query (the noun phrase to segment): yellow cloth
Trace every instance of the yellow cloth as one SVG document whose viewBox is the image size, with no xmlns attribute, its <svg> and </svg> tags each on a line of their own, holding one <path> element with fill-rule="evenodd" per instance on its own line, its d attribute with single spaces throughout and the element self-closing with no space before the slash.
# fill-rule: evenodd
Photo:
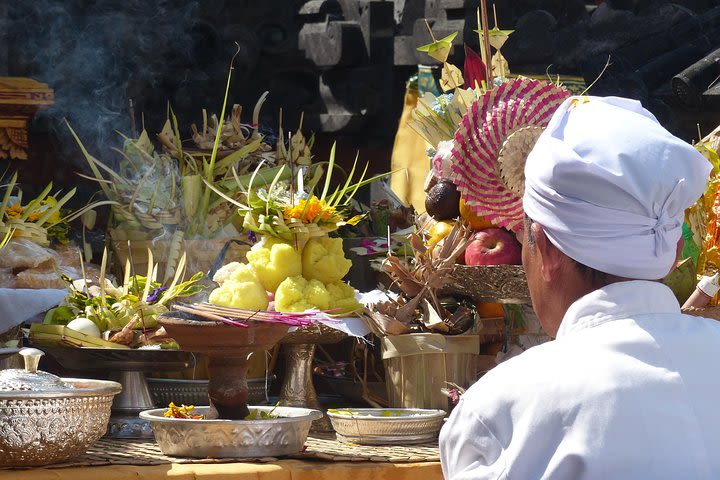
<svg viewBox="0 0 720 480">
<path fill-rule="evenodd" d="M 271 463 L 230 463 L 208 464 L 169 464 L 150 466 L 139 466 L 123 465 L 76 467 L 53 469 L 36 468 L 29 470 L 0 470 L 0 480 L 123 480 L 131 478 L 141 480 L 284 480 L 442 480 L 442 474 L 439 462 L 408 463 L 397 464 L 373 462 L 312 462 L 296 460 L 282 460 Z"/>
<path fill-rule="evenodd" d="M 418 213 L 425 211 L 425 193 L 423 189 L 425 179 L 430 169 L 430 162 L 425 152 L 427 145 L 426 141 L 407 124 L 412 119 L 412 111 L 416 107 L 418 99 L 418 88 L 408 87 L 404 100 L 404 105 L 394 143 L 391 160 L 392 170 L 402 169 L 391 175 L 391 187 L 394 193 L 408 205 L 412 205 Z"/>
</svg>

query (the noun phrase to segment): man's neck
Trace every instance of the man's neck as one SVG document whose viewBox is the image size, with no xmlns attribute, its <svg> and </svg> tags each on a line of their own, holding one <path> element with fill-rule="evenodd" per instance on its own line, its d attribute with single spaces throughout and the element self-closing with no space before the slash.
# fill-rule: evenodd
<svg viewBox="0 0 720 480">
<path fill-rule="evenodd" d="M 613 283 L 628 281 L 629 279 L 612 275 L 605 275 L 602 279 L 592 278 L 583 274 L 576 269 L 572 268 L 567 270 L 561 279 L 559 279 L 557 287 L 557 293 L 554 297 L 554 301 L 550 305 L 551 324 L 552 332 L 548 332 L 553 338 L 555 337 L 565 314 L 572 304 L 582 297 L 590 293 Z"/>
</svg>

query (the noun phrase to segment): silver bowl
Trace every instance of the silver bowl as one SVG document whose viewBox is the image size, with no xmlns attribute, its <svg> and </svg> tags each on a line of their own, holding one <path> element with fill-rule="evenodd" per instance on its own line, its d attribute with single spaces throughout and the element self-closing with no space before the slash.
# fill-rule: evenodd
<svg viewBox="0 0 720 480">
<path fill-rule="evenodd" d="M 307 438 L 312 421 L 322 417 L 322 413 L 317 410 L 289 407 L 250 406 L 250 411 L 272 412 L 280 418 L 255 420 L 189 419 L 167 418 L 163 416 L 165 408 L 142 411 L 140 417 L 149 421 L 154 431 L 156 440 L 163 454 L 173 456 L 208 458 L 242 458 L 275 457 L 297 453 L 301 451 Z M 207 414 L 209 407 L 196 407 L 195 414 Z"/>
<path fill-rule="evenodd" d="M 122 389 L 119 383 L 109 381 L 64 378 L 60 379 L 76 388 L 63 391 L 30 391 L 24 390 L 0 391 L 0 467 L 37 466 L 60 462 L 82 454 L 106 432 L 113 398 Z"/>
<path fill-rule="evenodd" d="M 146 380 L 154 403 L 156 407 L 167 407 L 170 402 L 180 405 L 204 405 L 208 403 L 208 380 L 165 379 L 161 378 L 147 378 Z M 275 379 L 274 375 L 271 376 L 251 379 L 247 379 L 248 389 L 248 404 L 258 404 L 266 402 L 266 385 L 269 387 Z"/>
<path fill-rule="evenodd" d="M 335 410 L 329 410 L 328 415 L 337 434 L 337 440 L 346 443 L 354 443 L 366 445 L 402 445 L 431 442 L 436 440 L 443 423 L 446 412 L 441 410 L 421 409 L 364 408 L 346 408 Z"/>
</svg>

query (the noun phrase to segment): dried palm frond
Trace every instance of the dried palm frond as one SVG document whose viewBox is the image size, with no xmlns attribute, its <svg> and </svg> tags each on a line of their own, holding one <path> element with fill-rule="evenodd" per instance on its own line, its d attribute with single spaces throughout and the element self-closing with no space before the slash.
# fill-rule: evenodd
<svg viewBox="0 0 720 480">
<path fill-rule="evenodd" d="M 465 250 L 472 238 L 472 231 L 468 225 L 462 222 L 456 222 L 453 228 L 443 242 L 431 248 L 427 248 L 421 233 L 412 233 L 408 238 L 413 251 L 413 258 L 408 261 L 389 254 L 383 267 L 393 280 L 393 285 L 400 290 L 401 296 L 396 300 L 390 300 L 375 305 L 364 312 L 373 330 L 384 335 L 391 335 L 407 333 L 413 330 L 449 333 L 459 333 L 473 314 L 469 309 L 462 307 L 450 312 L 443 304 L 439 292 L 452 281 L 452 273 L 458 258 Z"/>
</svg>

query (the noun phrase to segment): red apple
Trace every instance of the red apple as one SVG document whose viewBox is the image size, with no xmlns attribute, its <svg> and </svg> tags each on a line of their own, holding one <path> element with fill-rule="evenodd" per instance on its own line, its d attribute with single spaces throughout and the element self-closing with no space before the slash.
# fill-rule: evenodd
<svg viewBox="0 0 720 480">
<path fill-rule="evenodd" d="M 514 235 L 508 231 L 502 228 L 491 228 L 478 231 L 474 234 L 473 239 L 466 249 L 465 254 L 465 263 L 469 266 L 490 265 L 517 264 L 521 264 L 521 246 Z"/>
</svg>

